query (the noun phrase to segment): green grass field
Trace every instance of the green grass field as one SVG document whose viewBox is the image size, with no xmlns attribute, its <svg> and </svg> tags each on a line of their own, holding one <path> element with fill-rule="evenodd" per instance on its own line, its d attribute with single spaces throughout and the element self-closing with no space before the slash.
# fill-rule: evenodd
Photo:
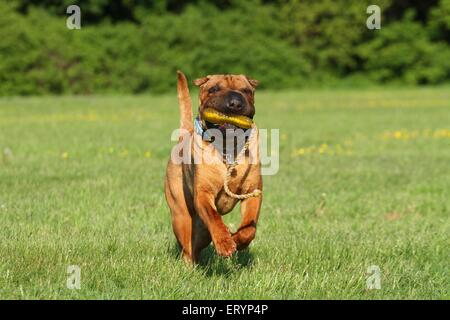
<svg viewBox="0 0 450 320">
<path fill-rule="evenodd" d="M 264 177 L 264 200 L 257 237 L 249 249 L 227 260 L 217 257 L 212 247 L 203 251 L 202 262 L 197 268 L 187 267 L 179 258 L 163 193 L 165 167 L 172 145 L 170 134 L 179 124 L 176 92 L 168 96 L 0 98 L 0 298 L 7 299 L 117 299 L 211 299 L 318 299 L 322 298 L 341 299 L 449 299 L 450 167 L 450 88 L 432 89 L 398 89 L 355 91 L 261 92 L 257 94 L 257 122 L 260 128 L 280 128 L 280 169 L 277 175 Z M 66 287 L 68 265 L 78 265 L 81 269 L 81 290 L 71 290 Z M 381 290 L 366 290 L 367 269 L 373 265 L 379 266 L 381 273 Z M 240 222 L 237 208 L 224 219 L 233 228 Z"/>
</svg>

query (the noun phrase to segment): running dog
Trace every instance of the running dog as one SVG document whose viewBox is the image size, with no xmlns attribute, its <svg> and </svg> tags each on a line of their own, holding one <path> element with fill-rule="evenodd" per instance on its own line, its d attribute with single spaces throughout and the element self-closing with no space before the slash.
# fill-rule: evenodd
<svg viewBox="0 0 450 320">
<path fill-rule="evenodd" d="M 237 119 L 247 119 L 252 123 L 255 114 L 254 97 L 258 81 L 251 79 L 244 75 L 211 75 L 195 80 L 194 84 L 200 88 L 199 96 L 200 104 L 197 117 L 193 119 L 192 108 L 186 76 L 178 71 L 178 97 L 181 119 L 179 144 L 190 147 L 173 152 L 167 166 L 165 182 L 165 196 L 171 212 L 173 231 L 182 250 L 183 258 L 190 263 L 198 263 L 200 251 L 212 241 L 219 256 L 230 257 L 237 250 L 245 249 L 254 239 L 262 201 L 262 182 L 258 143 L 258 130 L 254 124 L 249 128 L 239 128 Z M 223 222 L 222 216 L 230 212 L 239 201 L 243 221 L 235 232 L 231 232 Z M 238 146 L 233 136 L 231 140 L 226 133 L 240 131 L 245 143 Z M 230 151 L 225 147 L 231 145 L 238 149 Z M 210 131 L 216 132 L 215 136 L 211 138 Z M 184 161 L 173 160 L 181 156 Z M 214 115 L 217 121 L 212 120 L 210 113 Z M 218 145 L 218 140 L 222 140 Z"/>
</svg>

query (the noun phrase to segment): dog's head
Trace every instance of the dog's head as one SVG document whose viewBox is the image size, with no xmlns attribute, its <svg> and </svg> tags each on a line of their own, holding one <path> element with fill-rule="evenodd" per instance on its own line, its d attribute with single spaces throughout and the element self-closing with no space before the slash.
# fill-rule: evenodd
<svg viewBox="0 0 450 320">
<path fill-rule="evenodd" d="M 199 93 L 200 105 L 199 110 L 200 116 L 205 108 L 212 108 L 226 115 L 241 115 L 253 119 L 255 114 L 254 99 L 255 90 L 259 82 L 256 80 L 251 79 L 244 75 L 211 75 L 195 80 L 193 83 L 201 88 Z M 218 127 L 210 123 L 207 123 L 208 128 Z"/>
</svg>

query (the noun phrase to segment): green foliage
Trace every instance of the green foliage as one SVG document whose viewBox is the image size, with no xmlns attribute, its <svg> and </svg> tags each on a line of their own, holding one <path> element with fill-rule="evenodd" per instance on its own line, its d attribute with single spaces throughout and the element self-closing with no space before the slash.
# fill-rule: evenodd
<svg viewBox="0 0 450 320">
<path fill-rule="evenodd" d="M 300 53 L 308 59 L 319 72 L 329 72 L 338 75 L 344 75 L 350 70 L 354 70 L 357 65 L 357 58 L 354 53 L 355 46 L 363 40 L 363 36 L 366 36 L 368 30 L 364 27 L 367 16 L 365 13 L 367 6 L 364 2 L 352 2 L 350 5 L 349 2 L 328 0 L 318 1 L 310 0 L 304 1 L 295 0 L 286 2 L 279 14 L 281 19 L 287 23 L 282 23 L 283 33 L 283 38 L 287 39 L 291 44 L 299 48 Z"/>
<path fill-rule="evenodd" d="M 365 60 L 364 73 L 368 75 L 374 80 L 378 82 L 393 81 L 410 84 L 434 84 L 446 81 L 450 76 L 450 50 L 447 44 L 443 42 L 430 42 L 425 29 L 419 23 L 412 21 L 412 14 L 405 17 L 402 21 L 392 23 L 388 28 L 383 29 L 378 36 L 371 41 L 359 47 L 359 53 Z"/>
<path fill-rule="evenodd" d="M 444 39 L 448 42 L 450 39 L 450 0 L 441 0 L 438 6 L 434 8 L 431 12 L 431 17 L 429 22 L 429 26 L 431 34 L 433 38 L 440 39 Z"/>
<path fill-rule="evenodd" d="M 312 86 L 333 86 L 340 83 L 357 83 L 361 85 L 387 83 L 414 84 L 437 84 L 447 82 L 450 78 L 449 24 L 450 0 L 442 0 L 434 6 L 428 5 L 418 18 L 414 15 L 421 6 L 406 8 L 393 0 L 379 1 L 383 13 L 387 11 L 387 16 L 382 18 L 382 29 L 372 31 L 365 28 L 367 1 L 298 0 L 274 1 L 187 1 L 163 0 L 154 2 L 140 1 L 79 1 L 82 11 L 82 30 L 68 30 L 65 26 L 67 1 L 27 1 L 17 0 L 11 5 L 0 1 L 0 95 L 73 94 L 162 92 L 173 90 L 175 83 L 175 71 L 180 68 L 191 78 L 217 73 L 244 73 L 261 80 L 262 88 L 273 89 Z"/>
</svg>

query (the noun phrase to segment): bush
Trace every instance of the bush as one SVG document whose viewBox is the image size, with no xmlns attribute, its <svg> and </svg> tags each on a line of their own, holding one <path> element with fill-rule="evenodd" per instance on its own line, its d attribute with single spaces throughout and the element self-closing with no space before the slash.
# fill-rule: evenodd
<svg viewBox="0 0 450 320">
<path fill-rule="evenodd" d="M 187 1 L 182 5 L 173 0 L 163 0 L 152 3 L 136 0 L 136 6 L 127 1 L 116 1 L 113 7 L 105 0 L 93 4 L 82 0 L 82 30 L 67 30 L 65 12 L 59 13 L 67 1 L 17 1 L 15 6 L 0 1 L 0 39 L 0 95 L 78 94 L 164 92 L 175 88 L 175 71 L 180 68 L 191 78 L 217 73 L 244 73 L 261 80 L 262 88 L 276 89 L 294 87 L 337 85 L 341 83 L 374 83 L 435 84 L 447 82 L 450 78 L 449 26 L 449 0 L 442 0 L 435 6 L 426 6 L 430 11 L 422 15 L 430 18 L 426 24 L 411 13 L 393 21 L 382 20 L 382 30 L 370 31 L 365 28 L 367 2 L 353 1 L 311 0 L 261 1 L 257 0 L 239 1 Z M 396 8 L 393 0 L 380 1 L 382 9 Z M 120 7 L 125 12 L 120 16 Z"/>
<path fill-rule="evenodd" d="M 443 42 L 431 42 L 425 29 L 418 23 L 413 21 L 413 12 L 410 12 L 403 20 L 390 24 L 388 28 L 381 29 L 378 35 L 371 41 L 365 44 L 359 45 L 358 52 L 365 61 L 364 66 L 364 73 L 372 80 L 379 83 L 386 82 L 391 82 L 411 84 L 436 84 L 448 81 L 450 74 L 450 50 L 447 44 Z"/>
</svg>

